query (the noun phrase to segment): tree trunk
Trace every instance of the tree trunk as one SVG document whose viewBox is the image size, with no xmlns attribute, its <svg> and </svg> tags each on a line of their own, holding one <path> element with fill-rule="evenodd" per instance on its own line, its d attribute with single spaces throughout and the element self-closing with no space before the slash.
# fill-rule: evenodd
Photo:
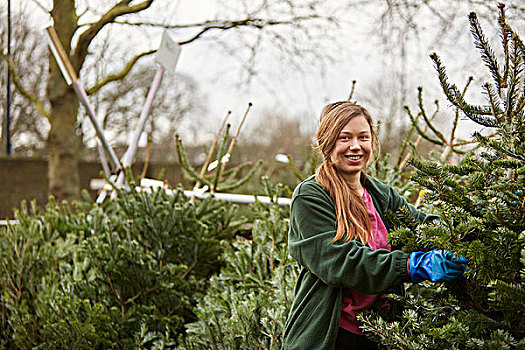
<svg viewBox="0 0 525 350">
<path fill-rule="evenodd" d="M 78 168 L 80 140 L 76 133 L 77 122 L 78 100 L 72 88 L 67 86 L 54 58 L 50 52 L 49 77 L 47 88 L 50 104 L 50 122 L 51 126 L 48 138 L 49 166 L 48 171 L 49 191 L 58 201 L 78 199 L 80 194 L 79 185 L 79 172 Z M 53 9 L 51 13 L 58 36 L 67 54 L 71 52 L 71 39 L 77 28 L 77 19 L 74 0 L 55 0 Z"/>
</svg>

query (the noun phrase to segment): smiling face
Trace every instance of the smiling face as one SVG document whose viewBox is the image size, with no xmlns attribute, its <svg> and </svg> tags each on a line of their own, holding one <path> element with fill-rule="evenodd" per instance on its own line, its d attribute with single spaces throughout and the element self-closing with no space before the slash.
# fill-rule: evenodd
<svg viewBox="0 0 525 350">
<path fill-rule="evenodd" d="M 372 130 L 366 118 L 361 114 L 350 119 L 339 134 L 330 155 L 330 159 L 345 179 L 351 183 L 359 183 L 360 172 L 364 169 L 372 154 Z"/>
</svg>

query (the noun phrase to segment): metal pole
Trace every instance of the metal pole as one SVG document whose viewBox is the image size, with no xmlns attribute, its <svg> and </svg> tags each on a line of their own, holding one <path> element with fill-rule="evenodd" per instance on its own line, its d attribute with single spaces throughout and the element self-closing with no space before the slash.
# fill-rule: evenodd
<svg viewBox="0 0 525 350">
<path fill-rule="evenodd" d="M 52 25 L 46 28 L 46 29 L 49 46 L 63 76 L 66 81 L 67 85 L 73 88 L 79 99 L 86 109 L 89 117 L 96 131 L 97 137 L 98 148 L 102 165 L 107 176 L 109 176 L 110 173 L 106 158 L 102 151 L 105 151 L 109 157 L 113 168 L 117 171 L 121 169 L 120 163 L 115 153 L 106 140 L 97 120 L 96 114 L 90 103 L 87 95 L 80 82 L 72 65 L 64 49 L 61 44 L 57 34 Z"/>
<path fill-rule="evenodd" d="M 10 116 L 11 92 L 10 86 L 11 84 L 11 80 L 10 71 L 7 67 L 7 84 L 6 95 L 7 93 L 6 100 L 6 120 L 5 124 L 6 146 L 6 153 L 9 157 L 12 153 L 11 136 L 10 129 L 11 125 Z M 7 18 L 8 22 L 7 45 L 7 53 L 8 59 L 11 59 L 11 5 L 10 0 L 8 0 L 7 5 Z"/>
<path fill-rule="evenodd" d="M 147 96 L 146 102 L 141 112 L 139 119 L 139 123 L 132 142 L 129 147 L 127 151 L 122 165 L 125 167 L 131 166 L 137 149 L 139 140 L 142 133 L 144 129 L 147 118 L 153 102 L 154 97 L 160 85 L 164 71 L 165 71 L 164 67 L 160 66 L 155 75 L 154 79 Z"/>
<path fill-rule="evenodd" d="M 121 169 L 121 164 L 113 149 L 111 147 L 105 138 L 103 131 L 100 126 L 97 120 L 96 114 L 93 107 L 90 103 L 86 93 L 81 84 L 80 80 L 76 79 L 71 85 L 74 90 L 79 98 L 79 99 L 82 104 L 86 108 L 89 117 L 95 129 L 98 139 L 109 157 L 109 160 L 114 170 L 117 171 Z"/>
<path fill-rule="evenodd" d="M 144 105 L 139 118 L 139 123 L 134 136 L 133 140 L 129 146 L 123 158 L 122 162 L 122 166 L 125 168 L 131 166 L 137 150 L 139 140 L 142 133 L 144 129 L 147 118 L 153 102 L 154 97 L 160 85 L 165 68 L 162 66 L 160 66 L 155 75 Z M 121 185 L 124 183 L 125 177 L 124 173 L 122 170 L 118 175 L 116 185 Z M 115 198 L 116 196 L 116 192 L 113 192 L 112 197 Z"/>
</svg>

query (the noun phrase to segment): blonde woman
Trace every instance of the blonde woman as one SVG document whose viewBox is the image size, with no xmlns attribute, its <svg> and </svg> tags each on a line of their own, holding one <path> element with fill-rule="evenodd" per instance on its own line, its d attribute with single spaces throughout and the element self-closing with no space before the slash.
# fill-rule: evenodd
<svg viewBox="0 0 525 350">
<path fill-rule="evenodd" d="M 314 175 L 297 186 L 292 199 L 289 238 L 289 252 L 302 268 L 296 284 L 294 302 L 285 327 L 284 349 L 378 349 L 378 344 L 371 341 L 363 334 L 356 316 L 374 306 L 389 307 L 383 293 L 393 288 L 402 288 L 403 282 L 419 282 L 425 280 L 437 282 L 448 281 L 461 277 L 466 268 L 467 259 L 460 257 L 454 257 L 452 252 L 440 250 L 407 254 L 399 250 L 392 250 L 387 240 L 388 228 L 385 224 L 384 215 L 389 210 L 394 212 L 403 207 L 420 222 L 436 219 L 415 209 L 391 187 L 366 175 L 366 166 L 372 158 L 377 143 L 371 115 L 364 107 L 345 101 L 330 104 L 324 108 L 316 135 L 318 148 L 324 159 Z"/>
</svg>

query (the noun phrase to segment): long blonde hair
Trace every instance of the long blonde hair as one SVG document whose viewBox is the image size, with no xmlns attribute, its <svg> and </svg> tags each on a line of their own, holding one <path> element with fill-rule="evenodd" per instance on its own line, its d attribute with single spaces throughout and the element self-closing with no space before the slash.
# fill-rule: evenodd
<svg viewBox="0 0 525 350">
<path fill-rule="evenodd" d="M 323 110 L 316 135 L 317 143 L 316 147 L 321 153 L 324 158 L 323 162 L 316 170 L 316 181 L 328 191 L 335 204 L 337 230 L 332 242 L 335 242 L 343 238 L 345 242 L 359 238 L 365 244 L 370 241 L 372 237 L 371 226 L 366 204 L 356 189 L 348 186 L 330 158 L 331 153 L 342 130 L 350 120 L 358 116 L 364 116 L 370 127 L 373 142 L 372 146 L 373 150 L 378 148 L 377 136 L 374 131 L 372 118 L 369 112 L 363 107 L 349 101 L 342 101 L 329 104 Z"/>
</svg>

